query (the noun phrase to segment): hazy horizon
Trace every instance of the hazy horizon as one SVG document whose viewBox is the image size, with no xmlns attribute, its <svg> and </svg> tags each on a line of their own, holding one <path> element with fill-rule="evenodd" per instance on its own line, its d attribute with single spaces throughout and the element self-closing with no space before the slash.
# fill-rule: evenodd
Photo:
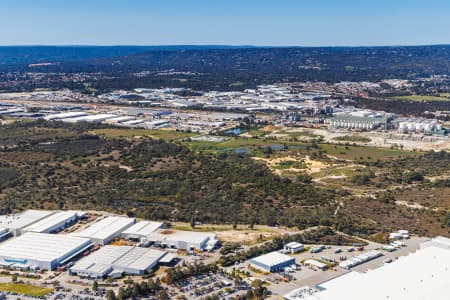
<svg viewBox="0 0 450 300">
<path fill-rule="evenodd" d="M 345 0 L 341 1 L 323 0 L 319 1 L 291 0 L 248 0 L 244 1 L 230 0 L 209 1 L 205 0 L 154 0 L 150 1 L 138 0 L 121 1 L 117 0 L 69 0 L 65 1 L 53 0 L 7 0 L 0 3 L 0 26 L 5 29 L 0 32 L 0 45 L 11 46 L 45 45 L 54 46 L 82 45 L 103 46 L 138 45 L 147 46 L 170 45 L 234 45 L 278 47 L 313 47 L 328 46 L 332 47 L 444 45 L 450 43 L 450 19 L 447 15 L 450 11 L 450 2 L 442 0 L 403 0 L 391 1 L 387 0 L 369 1 Z"/>
<path fill-rule="evenodd" d="M 344 48 L 385 47 L 421 47 L 444 46 L 450 46 L 450 42 L 448 43 L 426 44 L 391 44 L 369 45 L 296 45 L 260 45 L 230 44 L 13 44 L 9 45 L 5 44 L 0 44 L 0 47 L 219 47 L 242 48 L 248 47 L 249 48 L 335 48 L 333 47 Z"/>
</svg>

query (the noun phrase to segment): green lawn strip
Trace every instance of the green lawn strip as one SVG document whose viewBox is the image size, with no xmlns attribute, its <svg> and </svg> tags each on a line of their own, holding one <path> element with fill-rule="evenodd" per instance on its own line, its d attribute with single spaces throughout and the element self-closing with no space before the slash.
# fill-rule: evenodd
<svg viewBox="0 0 450 300">
<path fill-rule="evenodd" d="M 377 161 L 375 160 L 390 160 L 390 159 L 408 156 L 416 155 L 418 154 L 410 151 L 385 148 L 381 148 L 368 146 L 352 146 L 329 144 L 320 144 L 320 148 L 321 148 L 325 151 L 327 155 L 333 156 L 344 159 L 355 160 L 360 160 L 360 159 Z"/>
<path fill-rule="evenodd" d="M 450 101 L 450 94 L 446 93 L 443 93 L 438 96 L 436 95 L 413 95 L 397 96 L 390 98 L 395 100 L 414 101 Z"/>
<path fill-rule="evenodd" d="M 346 167 L 338 167 L 334 168 L 331 168 L 323 170 L 319 172 L 313 173 L 311 175 L 316 178 L 320 178 L 328 176 L 342 176 L 351 177 L 355 175 L 355 170 L 352 169 L 354 168 Z"/>
<path fill-rule="evenodd" d="M 298 142 L 276 140 L 235 137 L 223 142 L 191 141 L 185 140 L 182 142 L 194 151 L 203 151 L 215 153 L 222 152 L 227 150 L 232 151 L 238 149 L 248 149 L 248 152 L 252 154 L 262 154 L 255 152 L 255 149 L 273 146 L 290 146 L 305 147 L 310 144 Z M 359 146 L 336 144 L 318 144 L 318 147 L 323 150 L 328 155 L 342 159 L 355 160 L 386 160 L 408 156 L 416 155 L 418 154 L 410 151 L 368 146 Z M 307 153 L 305 149 L 297 148 L 296 151 Z"/>
<path fill-rule="evenodd" d="M 351 135 L 344 135 L 346 136 L 341 136 L 335 137 L 332 139 L 338 141 L 355 142 L 360 142 L 367 143 L 371 141 L 371 139 L 366 137 L 355 136 Z"/>
<path fill-rule="evenodd" d="M 44 296 L 53 291 L 53 288 L 47 288 L 34 285 L 25 284 L 17 283 L 0 283 L 0 291 L 6 292 L 10 292 L 20 294 L 31 296 L 40 297 Z"/>
<path fill-rule="evenodd" d="M 116 138 L 121 137 L 130 138 L 136 136 L 144 136 L 153 138 L 158 139 L 162 139 L 171 141 L 185 138 L 190 137 L 197 134 L 171 130 L 161 130 L 139 129 L 115 128 L 107 128 L 105 129 L 98 129 L 91 131 L 96 134 L 111 138 Z"/>
</svg>

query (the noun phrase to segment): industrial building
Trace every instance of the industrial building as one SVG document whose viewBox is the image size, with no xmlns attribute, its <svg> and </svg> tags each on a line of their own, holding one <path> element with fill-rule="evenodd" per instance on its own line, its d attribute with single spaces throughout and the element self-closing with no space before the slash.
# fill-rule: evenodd
<svg viewBox="0 0 450 300">
<path fill-rule="evenodd" d="M 450 238 L 442 237 L 443 236 L 438 236 L 428 241 L 422 243 L 421 242 L 420 249 L 424 249 L 430 247 L 436 247 L 441 249 L 445 249 L 449 251 L 450 253 Z"/>
<path fill-rule="evenodd" d="M 424 242 L 419 250 L 407 256 L 401 257 L 391 263 L 375 269 L 369 270 L 365 273 L 351 272 L 318 285 L 318 291 L 307 297 L 300 298 L 306 300 L 332 300 L 339 299 L 354 300 L 358 299 L 373 300 L 385 299 L 394 300 L 417 300 L 422 299 L 445 300 L 449 299 L 450 291 L 450 238 L 438 237 L 428 242 Z"/>
<path fill-rule="evenodd" d="M 78 117 L 87 116 L 87 112 L 73 111 L 72 112 L 68 112 L 52 114 L 48 115 L 43 118 L 46 120 L 58 120 L 70 118 L 74 118 Z"/>
<path fill-rule="evenodd" d="M 110 274 L 130 274 L 141 275 L 145 274 L 145 271 L 149 270 L 156 266 L 158 262 L 166 253 L 166 252 L 158 250 L 131 246 L 106 246 L 82 259 L 69 269 L 71 274 L 76 274 L 83 277 L 98 278 L 102 278 Z"/>
<path fill-rule="evenodd" d="M 75 237 L 67 235 L 60 235 L 41 233 L 28 232 L 18 237 L 0 244 L 0 265 L 15 268 L 45 269 L 52 270 L 70 260 L 92 246 L 91 242 L 88 238 Z"/>
<path fill-rule="evenodd" d="M 9 237 L 11 233 L 10 232 L 7 228 L 1 227 L 0 228 L 0 241 L 1 241 Z"/>
<path fill-rule="evenodd" d="M 418 133 L 440 135 L 445 135 L 449 133 L 438 121 L 433 119 L 419 118 L 399 118 L 394 122 L 394 126 L 398 131 L 400 133 Z"/>
<path fill-rule="evenodd" d="M 383 255 L 381 252 L 375 250 L 372 250 L 367 252 L 358 255 L 342 262 L 339 265 L 341 268 L 348 269 L 366 262 L 379 257 Z"/>
<path fill-rule="evenodd" d="M 117 217 L 109 216 L 101 220 L 82 230 L 77 232 L 71 233 L 71 235 L 75 236 L 88 238 L 97 244 L 102 245 L 107 244 L 112 241 L 122 233 L 126 229 L 131 226 L 136 222 L 134 218 L 121 217 Z"/>
<path fill-rule="evenodd" d="M 388 118 L 367 117 L 347 116 L 337 116 L 330 119 L 330 128 L 337 128 L 354 129 L 369 130 L 376 129 L 381 127 L 384 129 L 388 127 Z"/>
<path fill-rule="evenodd" d="M 191 250 L 206 250 L 210 251 L 215 247 L 218 242 L 215 235 L 211 233 L 196 232 L 186 231 L 180 231 L 165 229 L 161 229 L 153 232 L 147 236 L 147 240 L 154 243 L 159 246 L 172 248 L 176 249 Z"/>
<path fill-rule="evenodd" d="M 17 236 L 22 234 L 23 229 L 55 213 L 54 211 L 38 210 L 27 210 L 19 214 L 16 214 L 0 216 L 0 226 L 9 230 L 13 236 Z"/>
<path fill-rule="evenodd" d="M 308 259 L 303 262 L 303 264 L 306 266 L 310 266 L 321 270 L 325 270 L 329 267 L 327 265 L 317 260 L 313 259 Z"/>
<path fill-rule="evenodd" d="M 149 235 L 155 231 L 163 226 L 163 222 L 141 221 L 136 223 L 130 227 L 126 229 L 121 233 L 121 237 L 127 239 L 146 239 L 148 235 Z"/>
<path fill-rule="evenodd" d="M 74 223 L 78 219 L 78 215 L 76 211 L 62 211 L 52 214 L 45 218 L 39 221 L 24 228 L 21 232 L 29 232 L 50 233 L 54 233 L 62 230 Z"/>
<path fill-rule="evenodd" d="M 108 119 L 116 118 L 119 116 L 112 114 L 93 114 L 91 115 L 87 115 L 76 117 L 65 118 L 61 119 L 61 121 L 71 123 L 82 122 L 86 122 L 99 123 L 104 121 Z"/>
<path fill-rule="evenodd" d="M 250 260 L 250 265 L 255 268 L 259 269 L 265 272 L 275 272 L 284 270 L 284 268 L 289 267 L 295 264 L 295 258 L 281 253 L 276 251 L 275 252 L 271 252 L 257 257 Z"/>
<path fill-rule="evenodd" d="M 303 244 L 296 242 L 291 242 L 285 245 L 284 246 L 284 250 L 289 252 L 292 253 L 296 253 L 304 250 L 305 249 Z"/>
</svg>

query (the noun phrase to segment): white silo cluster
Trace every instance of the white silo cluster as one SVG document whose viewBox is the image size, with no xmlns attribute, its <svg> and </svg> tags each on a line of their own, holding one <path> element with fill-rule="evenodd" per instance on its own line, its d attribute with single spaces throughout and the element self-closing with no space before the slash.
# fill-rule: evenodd
<svg viewBox="0 0 450 300">
<path fill-rule="evenodd" d="M 409 120 L 402 121 L 398 123 L 398 131 L 401 133 L 430 133 L 433 131 L 438 130 L 438 131 L 442 129 L 442 125 L 437 122 L 436 120 L 424 119 L 407 119 Z"/>
<path fill-rule="evenodd" d="M 330 123 L 331 127 L 336 128 L 357 129 L 361 129 L 370 130 L 379 127 L 380 123 L 378 120 L 366 120 L 346 119 L 348 120 L 343 119 L 339 120 L 331 120 Z"/>
</svg>

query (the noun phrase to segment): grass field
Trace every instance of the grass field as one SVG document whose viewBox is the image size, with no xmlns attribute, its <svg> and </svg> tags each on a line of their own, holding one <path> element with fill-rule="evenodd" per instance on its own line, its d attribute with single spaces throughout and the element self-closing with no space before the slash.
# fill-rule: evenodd
<svg viewBox="0 0 450 300">
<path fill-rule="evenodd" d="M 367 143 L 371 141 L 371 139 L 366 137 L 362 137 L 354 135 L 344 135 L 346 136 L 341 136 L 335 137 L 332 139 L 337 141 L 352 142 L 358 142 Z"/>
<path fill-rule="evenodd" d="M 217 153 L 227 150 L 243 149 L 247 152 L 258 157 L 258 147 L 283 147 L 283 145 L 297 147 L 306 146 L 307 144 L 300 142 L 283 141 L 277 140 L 246 138 L 236 137 L 220 143 L 201 141 L 183 141 L 187 146 L 193 150 Z M 318 147 L 323 150 L 326 154 L 340 159 L 353 160 L 387 160 L 395 158 L 404 157 L 410 155 L 415 155 L 415 153 L 403 150 L 397 150 L 393 149 L 364 146 L 359 146 L 327 144 L 319 144 Z M 304 152 L 305 150 L 300 148 L 295 151 Z"/>
<path fill-rule="evenodd" d="M 442 93 L 438 95 L 416 95 L 398 96 L 391 98 L 393 99 L 399 100 L 414 101 L 450 101 L 450 93 Z"/>
<path fill-rule="evenodd" d="M 316 178 L 320 178 L 328 176 L 341 176 L 350 177 L 356 174 L 354 168 L 350 167 L 336 167 L 334 168 L 330 168 L 319 172 L 313 173 L 311 175 Z"/>
<path fill-rule="evenodd" d="M 38 297 L 42 297 L 53 291 L 53 289 L 51 288 L 46 288 L 38 286 L 26 284 L 12 283 L 0 283 L 0 291 L 6 292 L 10 292 L 24 295 Z"/>
<path fill-rule="evenodd" d="M 301 142 L 288 141 L 284 140 L 274 140 L 259 138 L 254 138 L 234 137 L 222 142 L 197 141 L 185 140 L 182 142 L 191 149 L 195 151 L 204 151 L 214 153 L 219 153 L 225 151 L 231 151 L 239 149 L 257 156 L 263 154 L 258 152 L 258 147 L 274 147 L 282 148 L 284 145 L 289 146 L 306 146 L 306 144 Z M 333 156 L 341 159 L 354 160 L 366 159 L 375 160 L 385 160 L 413 154 L 412 152 L 383 148 L 356 146 L 351 146 L 327 144 L 319 144 L 320 148 L 325 151 L 327 155 Z M 126 137 L 143 136 L 171 141 L 184 139 L 196 135 L 193 133 L 189 133 L 170 130 L 129 129 L 125 128 L 106 128 L 92 131 L 96 134 L 111 138 Z M 303 152 L 302 148 L 297 151 Z"/>
<path fill-rule="evenodd" d="M 102 135 L 106 137 L 115 138 L 123 137 L 126 138 L 130 138 L 136 136 L 144 136 L 153 138 L 158 139 L 162 139 L 172 141 L 196 135 L 194 133 L 190 133 L 177 131 L 173 130 L 156 130 L 144 129 L 112 128 L 107 128 L 105 129 L 101 129 L 93 130 L 94 134 Z"/>
<path fill-rule="evenodd" d="M 264 232 L 271 231 L 276 232 L 276 229 L 265 225 L 255 225 L 253 229 L 249 229 L 248 225 L 244 224 L 238 224 L 235 229 L 232 224 L 206 224 L 196 225 L 195 228 L 192 228 L 189 223 L 183 222 L 171 222 L 171 228 L 178 230 L 189 231 L 206 232 L 229 231 L 245 231 L 260 232 Z"/>
<path fill-rule="evenodd" d="M 375 161 L 378 160 L 389 160 L 395 158 L 403 157 L 407 156 L 416 155 L 415 153 L 407 151 L 373 147 L 357 146 L 350 146 L 327 144 L 321 144 L 320 146 L 326 153 L 328 155 L 336 157 L 342 159 L 354 160 L 367 159 Z"/>
<path fill-rule="evenodd" d="M 200 150 L 214 152 L 220 152 L 226 150 L 243 149 L 259 147 L 265 147 L 277 145 L 282 145 L 287 143 L 282 141 L 247 138 L 235 137 L 226 141 L 217 143 L 218 142 L 198 141 L 184 141 L 185 144 L 190 148 L 194 150 Z"/>
<path fill-rule="evenodd" d="M 316 134 L 305 130 L 301 131 L 291 131 L 281 130 L 276 133 L 282 134 L 286 134 L 290 136 L 292 138 L 303 137 L 316 138 L 321 136 Z"/>
</svg>

